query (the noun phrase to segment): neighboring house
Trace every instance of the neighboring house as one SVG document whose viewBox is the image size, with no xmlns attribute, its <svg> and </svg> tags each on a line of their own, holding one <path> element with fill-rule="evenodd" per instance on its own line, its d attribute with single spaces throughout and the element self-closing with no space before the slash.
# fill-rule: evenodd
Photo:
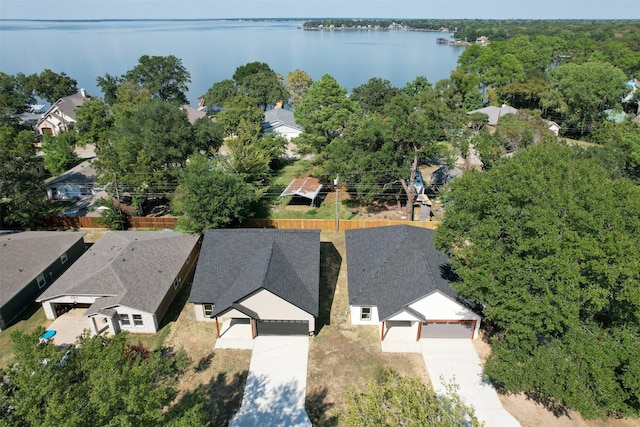
<svg viewBox="0 0 640 427">
<path fill-rule="evenodd" d="M 107 330 L 114 334 L 122 330 L 145 333 L 154 333 L 175 297 L 189 277 L 195 265 L 198 254 L 199 235 L 185 234 L 168 231 L 109 231 L 99 240 L 36 301 L 42 303 L 47 319 L 54 319 L 73 308 L 83 308 L 89 320 L 88 325 L 94 335 Z"/>
<path fill-rule="evenodd" d="M 182 108 L 187 114 L 187 116 L 189 123 L 193 125 L 197 119 L 206 117 L 206 112 L 202 110 L 196 109 L 187 104 L 186 104 L 182 106 Z"/>
<path fill-rule="evenodd" d="M 392 327 L 403 332 L 407 340 L 417 341 L 421 338 L 477 338 L 481 321 L 481 317 L 461 303 L 450 285 L 452 274 L 447 256 L 433 247 L 434 230 L 403 225 L 396 226 L 350 230 L 346 231 L 346 252 L 348 271 L 348 284 L 351 321 L 353 325 L 379 325 L 382 341 Z"/>
<path fill-rule="evenodd" d="M 72 129 L 76 121 L 75 109 L 83 105 L 84 101 L 92 97 L 86 93 L 85 89 L 81 89 L 78 93 L 61 98 L 54 103 L 43 115 L 38 121 L 36 125 L 36 130 L 39 135 L 50 135 L 54 136 L 58 135 L 62 132 Z"/>
<path fill-rule="evenodd" d="M 475 43 L 482 46 L 486 46 L 490 43 L 488 37 L 486 36 L 481 36 L 476 39 Z"/>
<path fill-rule="evenodd" d="M 468 112 L 468 115 L 475 113 L 482 113 L 487 115 L 488 119 L 487 124 L 494 126 L 498 124 L 500 118 L 505 115 L 510 114 L 516 114 L 518 109 L 503 104 L 501 107 L 491 106 L 486 107 Z"/>
<path fill-rule="evenodd" d="M 86 249 L 83 239 L 84 232 L 28 231 L 22 232 L 0 231 L 0 330 L 4 329 L 35 301 L 37 297 L 51 285 L 70 265 L 84 253 Z"/>
<path fill-rule="evenodd" d="M 265 134 L 267 133 L 276 132 L 283 136 L 289 141 L 302 133 L 302 128 L 296 123 L 293 112 L 282 108 L 275 108 L 265 112 L 262 126 Z"/>
<path fill-rule="evenodd" d="M 548 128 L 556 137 L 559 136 L 559 132 L 561 128 L 556 122 L 549 120 L 547 120 L 545 121 L 548 127 Z"/>
<path fill-rule="evenodd" d="M 44 182 L 49 200 L 61 200 L 65 201 L 72 200 L 78 200 L 96 193 L 102 189 L 94 190 L 94 181 L 96 174 L 93 164 L 93 160 L 86 160 L 60 175 L 52 178 Z"/>
<path fill-rule="evenodd" d="M 434 171 L 430 176 L 430 182 L 432 187 L 441 187 L 449 183 L 455 179 L 463 175 L 463 171 L 458 167 L 450 168 L 444 165 Z"/>
<path fill-rule="evenodd" d="M 319 297 L 320 232 L 315 230 L 253 229 L 227 229 L 223 230 L 209 230 L 205 234 L 189 300 L 195 304 L 195 316 L 197 320 L 216 322 L 218 337 L 223 322 L 251 324 L 251 339 L 259 335 L 312 335 L 315 331 L 315 320 L 318 315 Z"/>
</svg>

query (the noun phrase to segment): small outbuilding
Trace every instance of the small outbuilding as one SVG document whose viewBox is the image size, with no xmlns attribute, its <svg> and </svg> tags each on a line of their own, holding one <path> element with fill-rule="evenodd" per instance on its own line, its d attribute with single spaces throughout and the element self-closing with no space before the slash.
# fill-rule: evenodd
<svg viewBox="0 0 640 427">
<path fill-rule="evenodd" d="M 37 297 L 44 291 L 72 264 L 85 252 L 86 248 L 83 238 L 85 232 L 26 231 L 24 232 L 0 231 L 0 330 L 6 329 L 23 311 L 33 304 Z"/>
<path fill-rule="evenodd" d="M 404 225 L 396 226 L 350 230 L 346 231 L 346 251 L 348 271 L 348 282 L 351 323 L 355 325 L 379 325 L 381 341 L 391 334 L 408 341 L 416 341 L 422 338 L 453 338 L 470 339 L 478 337 L 481 317 L 460 300 L 451 286 L 453 276 L 447 256 L 433 246 L 434 230 Z"/>
<path fill-rule="evenodd" d="M 306 177 L 304 178 L 294 178 L 291 182 L 280 195 L 280 197 L 286 197 L 288 196 L 299 197 L 311 200 L 310 206 L 316 206 L 318 197 L 323 186 L 317 178 Z"/>
<path fill-rule="evenodd" d="M 194 303 L 196 320 L 215 322 L 218 336 L 233 325 L 249 325 L 247 337 L 252 339 L 259 335 L 313 335 L 315 330 L 315 320 L 318 315 L 319 299 L 320 232 L 316 230 L 251 229 L 225 229 L 221 230 L 210 230 L 205 233 L 189 300 Z"/>
</svg>

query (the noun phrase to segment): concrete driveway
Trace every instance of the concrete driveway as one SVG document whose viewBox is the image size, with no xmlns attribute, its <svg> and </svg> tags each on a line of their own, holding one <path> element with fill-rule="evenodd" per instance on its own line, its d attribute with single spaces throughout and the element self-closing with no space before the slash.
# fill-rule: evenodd
<svg viewBox="0 0 640 427">
<path fill-rule="evenodd" d="M 420 344 L 425 364 L 435 391 L 439 394 L 446 392 L 442 381 L 453 382 L 459 385 L 458 393 L 465 403 L 474 407 L 478 418 L 485 423 L 486 427 L 498 426 L 503 427 L 520 426 L 519 422 L 509 413 L 504 409 L 495 390 L 489 381 L 483 379 L 481 362 L 471 340 L 461 339 L 421 339 Z"/>
<path fill-rule="evenodd" d="M 258 336 L 255 340 L 241 408 L 231 421 L 229 427 L 265 426 L 281 426 L 285 427 L 302 426 L 312 426 L 305 409 L 306 381 L 309 344 L 309 338 L 305 336 Z"/>
<path fill-rule="evenodd" d="M 90 326 L 88 318 L 84 316 L 86 309 L 73 309 L 54 320 L 48 328 L 50 330 L 56 330 L 56 335 L 52 338 L 55 345 L 74 345 L 78 336 L 82 334 L 85 329 L 90 330 Z"/>
</svg>

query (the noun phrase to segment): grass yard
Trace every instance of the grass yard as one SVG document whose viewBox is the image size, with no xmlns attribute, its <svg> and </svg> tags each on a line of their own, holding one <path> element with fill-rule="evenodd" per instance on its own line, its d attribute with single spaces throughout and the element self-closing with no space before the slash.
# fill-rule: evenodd
<svg viewBox="0 0 640 427">
<path fill-rule="evenodd" d="M 46 327 L 53 322 L 45 318 L 44 311 L 41 305 L 35 303 L 20 315 L 19 319 L 6 329 L 0 332 L 0 368 L 4 368 L 14 363 L 15 359 L 13 352 L 13 346 L 11 342 L 11 334 L 15 331 L 20 331 L 26 333 L 33 332 L 37 327 Z"/>
</svg>

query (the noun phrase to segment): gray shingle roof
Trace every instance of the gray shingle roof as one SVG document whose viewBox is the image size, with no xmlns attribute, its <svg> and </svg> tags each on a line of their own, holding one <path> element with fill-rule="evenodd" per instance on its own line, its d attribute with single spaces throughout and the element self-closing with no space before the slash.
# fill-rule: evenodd
<svg viewBox="0 0 640 427">
<path fill-rule="evenodd" d="M 85 233 L 80 232 L 31 231 L 17 232 L 0 231 L 0 306 L 4 305 L 49 266 L 81 239 Z"/>
<path fill-rule="evenodd" d="M 449 283 L 450 272 L 448 257 L 433 246 L 433 230 L 410 226 L 396 226 L 350 230 L 346 231 L 346 243 L 348 274 L 349 304 L 357 306 L 377 306 L 380 320 L 384 320 L 400 311 L 408 305 L 437 290 L 455 299 L 456 295 Z"/>
<path fill-rule="evenodd" d="M 279 127 L 285 125 L 290 127 L 296 129 L 302 130 L 302 128 L 296 123 L 293 112 L 282 108 L 275 108 L 268 111 L 266 111 L 264 115 L 263 126 L 266 132 L 270 132 Z"/>
<path fill-rule="evenodd" d="M 199 235 L 185 234 L 167 231 L 156 232 L 150 231 L 109 231 L 100 239 L 46 291 L 36 300 L 41 301 L 65 295 L 79 295 L 109 297 L 113 298 L 95 301 L 95 310 L 121 305 L 151 313 L 155 313 L 184 263 L 199 239 Z"/>
<path fill-rule="evenodd" d="M 490 106 L 468 112 L 467 114 L 478 113 L 476 112 L 487 114 L 488 116 L 488 125 L 496 125 L 501 117 L 510 114 L 516 114 L 518 109 L 505 105 L 500 106 L 502 107 Z"/>
<path fill-rule="evenodd" d="M 236 229 L 208 230 L 204 237 L 189 301 L 196 303 L 215 303 L 214 316 L 224 312 L 250 295 L 261 289 L 265 289 L 314 316 L 318 315 L 320 247 L 320 232 L 316 230 Z"/>
</svg>

